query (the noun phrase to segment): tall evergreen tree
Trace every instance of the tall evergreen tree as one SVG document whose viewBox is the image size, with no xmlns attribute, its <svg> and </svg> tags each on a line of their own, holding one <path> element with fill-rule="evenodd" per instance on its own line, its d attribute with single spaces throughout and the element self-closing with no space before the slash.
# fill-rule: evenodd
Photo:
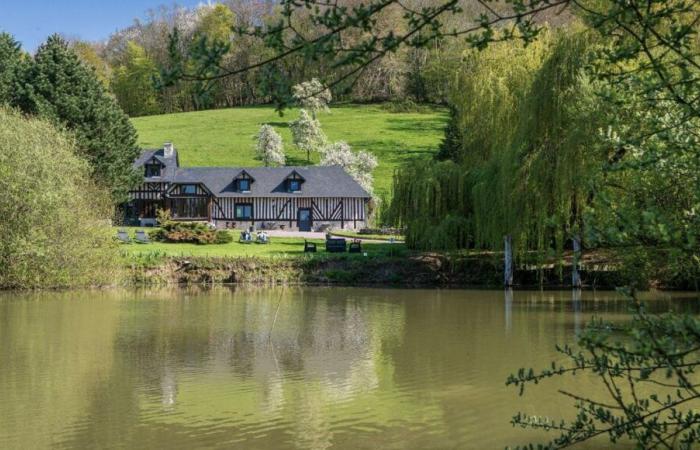
<svg viewBox="0 0 700 450">
<path fill-rule="evenodd" d="M 464 142 L 463 133 L 459 121 L 459 114 L 456 107 L 451 106 L 449 120 L 445 128 L 444 137 L 440 144 L 436 159 L 441 160 L 451 160 L 456 162 L 460 159 L 462 148 Z"/>
<path fill-rule="evenodd" d="M 2 32 L 0 35 L 0 104 L 7 104 L 12 105 L 16 103 L 19 90 L 19 84 L 21 73 L 26 61 L 26 58 L 22 51 L 19 43 L 8 33 Z"/>
<path fill-rule="evenodd" d="M 19 103 L 24 112 L 46 117 L 75 134 L 78 151 L 90 164 L 94 178 L 110 190 L 115 202 L 125 201 L 128 190 L 140 179 L 131 166 L 139 152 L 136 131 L 113 97 L 108 94 L 93 71 L 81 63 L 77 55 L 68 47 L 67 42 L 57 35 L 52 35 L 38 50 L 24 77 L 22 97 Z"/>
</svg>

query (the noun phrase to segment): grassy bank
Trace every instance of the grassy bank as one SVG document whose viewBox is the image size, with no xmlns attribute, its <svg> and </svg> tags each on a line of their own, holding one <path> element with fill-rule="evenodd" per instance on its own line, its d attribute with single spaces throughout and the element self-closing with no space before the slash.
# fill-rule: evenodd
<svg viewBox="0 0 700 450">
<path fill-rule="evenodd" d="M 253 254 L 243 251 L 215 254 L 205 246 L 201 246 L 201 252 L 188 252 L 168 248 L 164 251 L 155 246 L 148 250 L 134 246 L 122 252 L 123 263 L 128 268 L 128 284 L 215 284 L 232 283 L 255 284 L 308 284 L 373 285 L 411 287 L 440 287 L 461 286 L 498 287 L 502 286 L 502 255 L 465 252 L 449 254 L 411 252 L 398 244 L 378 244 L 364 245 L 368 251 L 361 254 L 327 254 L 319 245 L 319 253 L 307 253 L 292 251 L 285 253 L 263 253 Z M 557 267 L 553 265 L 543 268 L 520 266 L 515 271 L 516 285 L 522 287 L 568 287 L 571 276 L 571 266 Z M 581 270 L 585 286 L 595 288 L 611 288 L 626 284 L 625 274 L 609 264 L 592 263 Z M 178 244 L 160 244 L 165 246 Z"/>
<path fill-rule="evenodd" d="M 127 271 L 127 284 L 207 284 L 230 283 L 271 284 L 285 283 L 296 284 L 381 285 L 410 287 L 415 286 L 429 286 L 438 287 L 461 286 L 501 287 L 503 272 L 503 255 L 497 252 L 469 251 L 442 253 L 411 251 L 401 242 L 391 243 L 385 241 L 363 242 L 361 253 L 327 253 L 323 240 L 307 240 L 317 244 L 317 253 L 303 253 L 305 239 L 293 237 L 273 237 L 270 244 L 245 244 L 237 242 L 202 245 L 198 244 L 153 242 L 146 244 L 119 244 L 122 265 Z M 645 285 L 675 289 L 694 289 L 693 280 L 679 278 L 666 268 L 641 273 L 637 270 L 624 269 L 624 262 L 614 250 L 586 252 L 581 261 L 581 274 L 585 288 L 612 288 L 633 283 L 641 287 Z M 515 282 L 518 287 L 548 287 L 566 288 L 570 286 L 572 255 L 568 253 L 562 260 L 554 259 L 543 265 L 522 264 L 516 267 Z"/>
<path fill-rule="evenodd" d="M 254 158 L 254 137 L 262 124 L 270 124 L 282 135 L 289 165 L 306 165 L 306 155 L 293 146 L 290 132 L 287 124 L 298 116 L 297 110 L 290 110 L 281 118 L 272 107 L 244 107 L 142 117 L 131 119 L 138 131 L 140 145 L 146 148 L 160 147 L 165 141 L 172 141 L 178 150 L 182 166 L 260 166 L 261 162 Z M 375 189 L 379 195 L 387 194 L 390 188 L 394 169 L 410 159 L 433 156 L 441 139 L 447 115 L 443 109 L 435 109 L 419 113 L 391 113 L 379 105 L 346 105 L 333 107 L 330 113 L 321 113 L 318 117 L 326 134 L 331 141 L 345 140 L 356 150 L 366 150 L 372 152 L 380 161 L 375 173 Z M 312 160 L 318 161 L 318 155 L 313 155 Z"/>
</svg>

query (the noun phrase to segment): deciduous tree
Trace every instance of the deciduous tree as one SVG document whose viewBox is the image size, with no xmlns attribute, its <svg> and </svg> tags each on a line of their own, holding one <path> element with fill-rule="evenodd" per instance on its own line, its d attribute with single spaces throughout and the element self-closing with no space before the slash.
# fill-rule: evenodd
<svg viewBox="0 0 700 450">
<path fill-rule="evenodd" d="M 91 167 L 76 154 L 75 142 L 72 136 L 58 130 L 46 119 L 28 118 L 0 107 L 0 190 L 4 193 L 0 197 L 0 259 L 0 288 L 45 288 L 114 283 L 118 261 L 117 250 L 112 239 L 112 231 L 108 220 L 111 215 L 111 206 L 108 193 L 97 187 L 90 177 Z"/>
<path fill-rule="evenodd" d="M 376 157 L 370 153 L 365 151 L 353 152 L 351 147 L 345 141 L 340 141 L 327 146 L 323 150 L 320 164 L 325 166 L 338 165 L 344 168 L 349 175 L 353 177 L 368 194 L 373 195 L 373 177 L 372 173 L 378 164 Z"/>
<path fill-rule="evenodd" d="M 310 162 L 310 153 L 320 151 L 326 145 L 327 139 L 321 128 L 319 121 L 311 117 L 305 109 L 299 110 L 299 117 L 295 120 L 289 123 L 293 138 L 293 142 L 299 149 L 306 152 L 307 156 L 307 162 Z"/>
<path fill-rule="evenodd" d="M 322 84 L 317 78 L 313 78 L 309 81 L 306 81 L 293 86 L 293 96 L 297 103 L 303 108 L 311 112 L 312 118 L 316 120 L 316 113 L 319 111 L 329 111 L 328 106 L 332 99 L 332 95 L 329 89 Z"/>
<path fill-rule="evenodd" d="M 265 166 L 283 166 L 285 163 L 285 157 L 282 139 L 280 135 L 276 132 L 272 126 L 266 124 L 262 125 L 257 136 L 256 149 L 256 153 L 259 159 L 263 162 Z"/>
<path fill-rule="evenodd" d="M 159 109 L 156 90 L 154 84 L 154 78 L 158 73 L 155 65 L 142 47 L 133 41 L 128 41 L 126 54 L 123 58 L 123 63 L 115 69 L 111 82 L 111 88 L 124 111 L 131 116 L 138 116 L 158 113 Z"/>
</svg>

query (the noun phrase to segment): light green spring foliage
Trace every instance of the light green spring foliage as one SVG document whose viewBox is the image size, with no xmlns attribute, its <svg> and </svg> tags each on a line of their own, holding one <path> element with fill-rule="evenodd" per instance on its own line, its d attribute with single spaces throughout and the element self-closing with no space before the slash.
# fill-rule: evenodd
<svg viewBox="0 0 700 450">
<path fill-rule="evenodd" d="M 532 72 L 530 85 L 525 88 L 518 101 L 517 116 L 513 134 L 500 151 L 495 151 L 483 166 L 475 165 L 473 171 L 474 226 L 476 243 L 499 249 L 505 235 L 512 235 L 515 243 L 521 250 L 528 249 L 547 250 L 554 241 L 557 252 L 562 250 L 563 241 L 580 232 L 582 206 L 590 189 L 591 171 L 602 166 L 602 156 L 592 149 L 598 141 L 599 118 L 596 114 L 596 102 L 593 87 L 582 74 L 591 44 L 589 35 L 580 30 L 552 35 L 541 66 Z"/>
<path fill-rule="evenodd" d="M 417 248 L 449 249 L 475 246 L 500 250 L 505 235 L 512 235 L 517 250 L 538 249 L 541 256 L 552 249 L 552 241 L 559 250 L 564 240 L 575 232 L 580 223 L 581 204 L 590 184 L 586 174 L 600 162 L 600 156 L 588 151 L 589 146 L 597 137 L 597 122 L 589 83 L 582 73 L 588 50 L 592 44 L 585 30 L 576 29 L 566 32 L 544 33 L 538 41 L 526 47 L 516 41 L 494 45 L 481 52 L 470 51 L 466 54 L 451 95 L 463 136 L 462 152 L 458 161 L 408 166 L 398 171 L 395 180 L 393 201 L 386 220 L 407 226 L 407 244 Z"/>
<path fill-rule="evenodd" d="M 27 119 L 14 112 L 0 108 L 0 189 L 3 194 L 0 198 L 0 270 L 0 288 L 23 288 L 62 287 L 111 283 L 115 279 L 117 250 L 111 238 L 112 232 L 108 223 L 110 201 L 108 194 L 97 189 L 90 179 L 88 164 L 74 154 L 74 143 L 48 123 L 38 119 Z"/>
<path fill-rule="evenodd" d="M 153 114 L 158 111 L 158 104 L 156 90 L 152 79 L 157 73 L 156 65 L 148 56 L 143 47 L 132 41 L 128 41 L 123 64 L 115 69 L 111 81 L 111 88 L 124 111 L 131 116 L 139 116 Z"/>
</svg>

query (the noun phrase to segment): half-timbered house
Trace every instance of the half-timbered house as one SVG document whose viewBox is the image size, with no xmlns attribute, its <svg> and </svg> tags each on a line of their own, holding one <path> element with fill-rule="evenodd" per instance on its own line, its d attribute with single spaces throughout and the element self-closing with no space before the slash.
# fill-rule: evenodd
<svg viewBox="0 0 700 450">
<path fill-rule="evenodd" d="M 342 228 L 357 228 L 366 226 L 367 206 L 371 196 L 339 166 L 261 167 L 240 168 L 228 167 L 180 167 L 177 153 L 172 144 L 165 144 L 162 149 L 146 151 L 135 161 L 135 168 L 144 175 L 143 183 L 136 189 L 130 192 L 130 200 L 126 209 L 128 218 L 143 226 L 154 224 L 158 209 L 168 209 L 175 220 L 208 221 L 222 228 L 242 228 L 252 226 L 260 228 L 277 228 L 306 231 L 317 230 L 327 227 Z"/>
</svg>

